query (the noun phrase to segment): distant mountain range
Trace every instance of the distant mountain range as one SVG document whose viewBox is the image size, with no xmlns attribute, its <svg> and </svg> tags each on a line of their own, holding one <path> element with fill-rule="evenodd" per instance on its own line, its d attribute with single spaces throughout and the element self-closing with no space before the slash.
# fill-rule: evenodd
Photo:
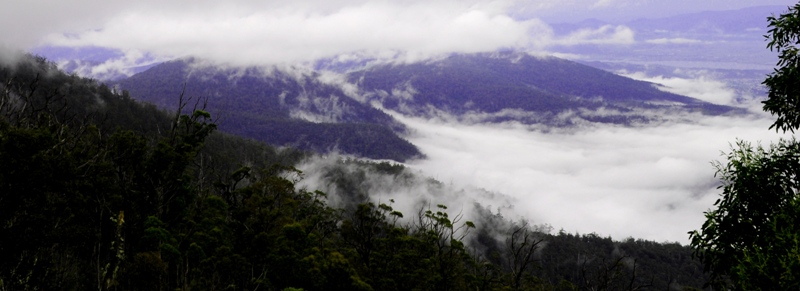
<svg viewBox="0 0 800 291">
<path fill-rule="evenodd" d="M 281 146 L 286 145 L 319 152 L 336 151 L 377 159 L 407 160 L 421 155 L 418 149 L 403 138 L 406 128 L 383 110 L 391 110 L 405 115 L 428 117 L 444 115 L 469 122 L 503 122 L 508 121 L 555 126 L 574 126 L 581 123 L 594 122 L 625 124 L 644 123 L 658 117 L 651 112 L 697 112 L 714 115 L 739 112 L 736 108 L 712 104 L 688 97 L 660 91 L 654 84 L 634 80 L 574 62 L 552 57 L 537 57 L 522 53 L 455 54 L 444 58 L 411 64 L 382 64 L 351 71 L 332 78 L 323 75 L 333 73 L 293 68 L 221 68 L 205 65 L 199 60 L 189 59 L 166 62 L 118 82 L 115 86 L 135 97 L 167 109 L 175 109 L 181 93 L 207 103 L 207 110 L 219 118 L 220 128 L 225 131 Z"/>
<path fill-rule="evenodd" d="M 787 7 L 779 5 L 770 5 L 768 6 L 757 6 L 734 10 L 712 11 L 684 14 L 662 18 L 642 18 L 627 22 L 608 22 L 595 19 L 589 19 L 576 23 L 557 23 L 551 25 L 557 34 L 565 34 L 583 28 L 596 28 L 606 25 L 624 25 L 634 30 L 637 34 L 652 35 L 691 34 L 724 34 L 731 36 L 745 34 L 763 34 L 766 30 L 767 24 L 766 17 L 785 11 Z"/>
<path fill-rule="evenodd" d="M 398 65 L 381 65 L 347 74 L 349 80 L 359 86 L 368 100 L 377 101 L 388 109 L 417 116 L 440 112 L 463 117 L 479 122 L 496 122 L 513 120 L 528 124 L 541 123 L 560 126 L 573 125 L 575 121 L 585 121 L 627 124 L 647 121 L 651 119 L 643 114 L 642 109 L 676 109 L 702 112 L 708 114 L 723 114 L 735 110 L 730 107 L 715 105 L 692 98 L 661 91 L 653 84 L 622 77 L 612 73 L 574 62 L 553 57 L 537 57 L 522 53 L 507 52 L 464 55 L 455 55 L 432 62 Z M 564 119 L 564 113 L 573 113 L 578 119 Z M 602 107 L 604 114 L 597 114 Z"/>
<path fill-rule="evenodd" d="M 575 56 L 575 60 L 635 65 L 661 65 L 683 70 L 689 69 L 712 70 L 760 70 L 759 79 L 771 71 L 777 58 L 776 53 L 766 49 L 765 34 L 767 34 L 768 17 L 786 11 L 787 6 L 759 6 L 727 11 L 708 11 L 655 19 L 639 19 L 627 22 L 612 23 L 595 20 L 589 20 L 578 23 L 553 24 L 552 27 L 557 35 L 567 35 L 587 30 L 592 31 L 606 25 L 617 26 L 624 26 L 634 33 L 635 42 L 616 45 L 587 45 L 565 46 L 554 49 L 563 54 Z M 761 80 L 747 80 L 748 86 L 759 84 Z M 725 80 L 731 83 L 742 83 L 742 80 Z"/>
</svg>

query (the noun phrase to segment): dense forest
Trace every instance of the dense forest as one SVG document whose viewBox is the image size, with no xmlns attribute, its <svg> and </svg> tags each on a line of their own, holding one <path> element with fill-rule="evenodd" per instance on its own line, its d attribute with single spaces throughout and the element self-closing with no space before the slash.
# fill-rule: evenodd
<svg viewBox="0 0 800 291">
<path fill-rule="evenodd" d="M 17 62 L 0 66 L 0 230 L 0 290 L 478 290 L 686 290 L 701 287 L 707 278 L 688 247 L 675 243 L 660 243 L 629 238 L 620 242 L 593 234 L 552 233 L 551 227 L 510 220 L 479 205 L 473 220 L 434 201 L 409 214 L 394 209 L 394 201 L 375 202 L 359 186 L 365 171 L 396 179 L 406 179 L 412 174 L 400 164 L 345 160 L 338 163 L 356 172 L 332 168 L 329 177 L 349 203 L 333 207 L 326 193 L 296 186 L 305 174 L 293 167 L 312 154 L 289 148 L 278 148 L 218 131 L 214 116 L 200 97 L 176 93 L 174 111 L 165 111 L 95 81 L 63 73 L 42 57 L 22 56 Z"/>
</svg>

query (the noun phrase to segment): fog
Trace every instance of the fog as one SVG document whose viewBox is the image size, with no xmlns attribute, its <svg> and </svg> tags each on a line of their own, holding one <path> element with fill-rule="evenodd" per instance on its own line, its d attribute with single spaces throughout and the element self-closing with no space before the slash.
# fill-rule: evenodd
<svg viewBox="0 0 800 291">
<path fill-rule="evenodd" d="M 639 72 L 632 73 L 622 72 L 621 75 L 634 79 L 660 84 L 657 88 L 668 92 L 691 97 L 708 102 L 721 105 L 727 105 L 749 107 L 758 106 L 760 102 L 751 102 L 754 100 L 753 96 L 747 96 L 740 98 L 739 94 L 735 90 L 728 87 L 726 83 L 713 77 L 698 73 L 696 78 L 667 77 L 663 76 L 649 76 L 645 73 Z M 751 108 L 755 111 L 759 108 Z"/>
<path fill-rule="evenodd" d="M 634 128 L 609 125 L 597 125 L 580 129 L 541 131 L 514 124 L 490 125 L 468 125 L 396 116 L 417 133 L 409 138 L 428 158 L 409 163 L 410 167 L 445 182 L 482 188 L 508 195 L 515 199 L 514 209 L 509 213 L 502 213 L 507 217 L 524 217 L 535 223 L 548 223 L 556 229 L 585 233 L 595 232 L 618 239 L 633 237 L 661 241 L 689 242 L 687 232 L 699 228 L 703 221 L 703 214 L 718 197 L 718 180 L 714 178 L 715 170 L 709 162 L 725 158 L 721 156 L 737 138 L 767 143 L 779 136 L 768 129 L 771 120 L 759 117 L 698 117 L 694 123 L 671 123 Z"/>
<path fill-rule="evenodd" d="M 648 76 L 642 73 L 625 73 L 629 76 L 650 81 L 663 90 L 683 94 L 714 103 L 738 106 L 749 110 L 748 114 L 737 116 L 716 116 L 668 111 L 637 112 L 644 115 L 661 115 L 657 122 L 632 126 L 579 122 L 570 127 L 549 127 L 512 122 L 500 123 L 483 123 L 480 118 L 466 116 L 454 117 L 442 112 L 424 117 L 414 117 L 396 112 L 389 113 L 407 126 L 412 135 L 405 137 L 418 147 L 426 157 L 406 163 L 411 172 L 421 175 L 411 181 L 367 173 L 362 188 L 376 202 L 397 201 L 399 209 L 406 213 L 418 210 L 422 202 L 447 205 L 456 212 L 461 211 L 467 219 L 474 219 L 475 202 L 512 220 L 523 219 L 537 225 L 546 224 L 569 232 L 594 233 L 620 240 L 630 237 L 688 244 L 688 232 L 700 228 L 704 220 L 704 212 L 712 207 L 720 192 L 712 161 L 725 162 L 725 154 L 738 139 L 766 145 L 786 135 L 768 129 L 774 118 L 760 110 L 760 99 L 734 90 L 724 81 L 698 71 L 694 78 Z M 300 167 L 308 173 L 303 186 L 331 192 L 334 201 L 338 194 L 324 177 L 325 169 L 342 158 L 336 155 L 309 161 Z M 442 182 L 441 187 L 432 187 L 424 178 L 429 177 Z M 576 115 L 562 114 L 566 118 L 581 118 Z"/>
</svg>

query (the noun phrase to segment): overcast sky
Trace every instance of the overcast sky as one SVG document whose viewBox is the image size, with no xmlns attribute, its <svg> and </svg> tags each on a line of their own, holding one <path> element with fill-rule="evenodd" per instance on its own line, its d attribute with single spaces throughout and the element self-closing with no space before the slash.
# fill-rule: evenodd
<svg viewBox="0 0 800 291">
<path fill-rule="evenodd" d="M 758 5 L 791 5 L 789 0 L 557 0 L 507 0 L 491 1 L 469 0 L 433 0 L 365 1 L 361 0 L 299 1 L 214 1 L 207 0 L 165 1 L 146 0 L 134 1 L 78 0 L 64 1 L 5 0 L 0 15 L 0 38 L 5 46 L 28 49 L 44 45 L 109 47 L 122 50 L 131 61 L 149 54 L 157 58 L 170 58 L 191 55 L 234 64 L 293 62 L 350 54 L 377 56 L 394 56 L 398 54 L 413 59 L 444 52 L 466 52 L 489 51 L 501 48 L 527 48 L 546 49 L 548 45 L 563 43 L 581 43 L 580 37 L 594 38 L 597 43 L 597 35 L 578 35 L 566 40 L 555 37 L 546 22 L 576 21 L 586 18 L 597 18 L 609 20 L 628 20 L 641 17 L 658 17 L 689 12 L 732 9 Z M 632 34 L 623 28 L 603 32 L 614 41 L 626 41 Z"/>
</svg>

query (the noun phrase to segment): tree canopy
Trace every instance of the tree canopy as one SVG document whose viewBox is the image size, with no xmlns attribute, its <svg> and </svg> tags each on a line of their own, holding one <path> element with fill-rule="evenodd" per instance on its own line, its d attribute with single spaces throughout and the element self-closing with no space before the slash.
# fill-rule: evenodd
<svg viewBox="0 0 800 291">
<path fill-rule="evenodd" d="M 716 163 L 717 173 L 722 182 L 720 199 L 715 202 L 715 209 L 706 212 L 706 220 L 700 230 L 690 232 L 691 244 L 695 255 L 703 261 L 706 271 L 711 274 L 711 283 L 715 288 L 743 290 L 796 290 L 800 288 L 800 198 L 798 194 L 800 181 L 800 144 L 793 138 L 781 141 L 766 148 L 755 146 L 740 140 L 727 156 L 727 164 Z M 764 110 L 778 117 L 770 129 L 794 132 L 800 125 L 800 59 L 797 46 L 800 41 L 800 3 L 781 15 L 769 17 L 768 48 L 779 53 L 777 68 L 763 82 L 769 89 L 768 99 L 763 102 Z"/>
<path fill-rule="evenodd" d="M 800 128 L 800 55 L 798 55 L 798 44 L 800 44 L 800 2 L 786 12 L 781 14 L 777 17 L 773 16 L 768 17 L 769 27 L 768 34 L 764 36 L 769 40 L 767 47 L 771 50 L 777 51 L 779 55 L 779 60 L 774 70 L 763 83 L 769 88 L 768 99 L 763 102 L 765 111 L 777 116 L 775 123 L 770 127 L 777 130 L 790 131 Z"/>
</svg>

